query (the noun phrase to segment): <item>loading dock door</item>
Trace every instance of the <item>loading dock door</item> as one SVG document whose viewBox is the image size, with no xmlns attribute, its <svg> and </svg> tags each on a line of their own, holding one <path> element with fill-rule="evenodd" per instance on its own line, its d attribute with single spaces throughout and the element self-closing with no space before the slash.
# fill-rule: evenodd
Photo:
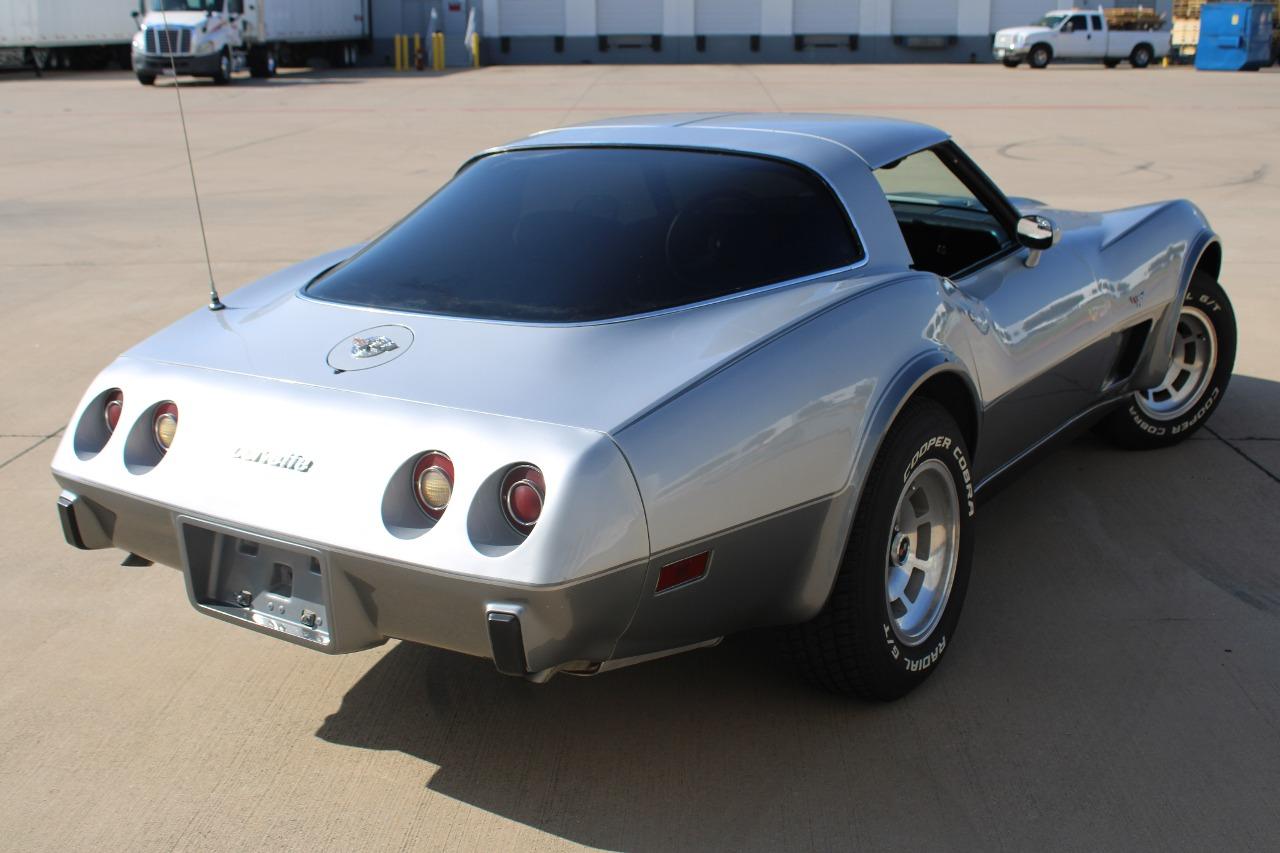
<svg viewBox="0 0 1280 853">
<path fill-rule="evenodd" d="M 991 11 L 990 32 L 994 33 L 1003 28 L 1029 25 L 1040 19 L 1046 12 L 1051 10 L 1051 5 L 1041 0 L 992 0 Z M 1096 9 L 1096 4 L 1081 3 L 1080 6 L 1093 5 Z"/>
<path fill-rule="evenodd" d="M 597 32 L 601 35 L 660 35 L 663 31 L 663 0 L 597 0 Z"/>
<path fill-rule="evenodd" d="M 793 11 L 793 32 L 798 35 L 825 34 L 854 34 L 859 32 L 860 18 L 860 0 L 794 0 Z"/>
<path fill-rule="evenodd" d="M 892 31 L 894 35 L 956 35 L 958 31 L 958 0 L 895 0 L 892 4 Z"/>
<path fill-rule="evenodd" d="M 695 0 L 695 35 L 758 35 L 761 31 L 761 0 Z"/>
<path fill-rule="evenodd" d="M 499 34 L 503 36 L 524 36 L 537 35 L 563 36 L 565 32 L 565 7 L 564 0 L 499 0 Z"/>
</svg>

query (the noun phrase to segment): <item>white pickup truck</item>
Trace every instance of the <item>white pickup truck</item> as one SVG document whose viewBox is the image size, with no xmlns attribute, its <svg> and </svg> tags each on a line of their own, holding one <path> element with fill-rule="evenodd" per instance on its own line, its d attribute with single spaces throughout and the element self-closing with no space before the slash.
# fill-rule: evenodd
<svg viewBox="0 0 1280 853">
<path fill-rule="evenodd" d="M 996 33 L 993 46 L 993 56 L 1007 67 L 1015 68 L 1024 60 L 1033 68 L 1044 68 L 1055 60 L 1100 60 L 1107 68 L 1113 68 L 1125 59 L 1135 68 L 1144 68 L 1154 60 L 1169 53 L 1172 33 L 1166 28 L 1115 28 L 1108 19 L 1108 11 L 1100 7 L 1096 9 L 1062 9 L 1049 12 L 1034 25 L 1001 29 Z"/>
</svg>

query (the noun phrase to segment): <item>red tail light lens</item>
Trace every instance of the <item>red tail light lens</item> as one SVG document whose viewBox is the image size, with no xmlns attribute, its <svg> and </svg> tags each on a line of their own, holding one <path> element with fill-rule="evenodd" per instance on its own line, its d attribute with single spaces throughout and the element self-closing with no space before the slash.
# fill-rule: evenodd
<svg viewBox="0 0 1280 853">
<path fill-rule="evenodd" d="M 118 424 L 122 412 L 123 400 L 123 392 L 119 389 L 113 389 L 108 393 L 104 402 L 103 416 L 108 435 L 113 434 Z"/>
<path fill-rule="evenodd" d="M 415 500 L 422 511 L 431 518 L 438 520 L 444 513 L 451 498 L 454 479 L 454 467 L 450 458 L 441 452 L 433 451 L 423 455 L 415 465 L 413 473 L 413 492 Z"/>
<path fill-rule="evenodd" d="M 156 443 L 162 454 L 168 451 L 176 434 L 178 422 L 178 407 L 171 401 L 167 401 L 157 405 L 153 418 L 153 435 Z"/>
<path fill-rule="evenodd" d="M 513 528 L 523 535 L 528 535 L 540 518 L 545 498 L 545 481 L 541 470 L 534 465 L 522 464 L 512 468 L 503 479 L 500 490 L 501 505 L 505 516 Z"/>
</svg>

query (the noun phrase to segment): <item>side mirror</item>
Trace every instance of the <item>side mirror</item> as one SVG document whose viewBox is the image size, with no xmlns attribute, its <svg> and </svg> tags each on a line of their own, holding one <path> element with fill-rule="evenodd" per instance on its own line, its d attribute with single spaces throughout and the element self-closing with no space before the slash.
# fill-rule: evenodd
<svg viewBox="0 0 1280 853">
<path fill-rule="evenodd" d="M 1020 218 L 1017 223 L 1016 234 L 1018 244 L 1031 250 L 1025 262 L 1027 267 L 1033 268 L 1038 264 L 1041 252 L 1052 248 L 1061 238 L 1061 230 L 1048 218 L 1037 215 L 1028 215 Z"/>
</svg>

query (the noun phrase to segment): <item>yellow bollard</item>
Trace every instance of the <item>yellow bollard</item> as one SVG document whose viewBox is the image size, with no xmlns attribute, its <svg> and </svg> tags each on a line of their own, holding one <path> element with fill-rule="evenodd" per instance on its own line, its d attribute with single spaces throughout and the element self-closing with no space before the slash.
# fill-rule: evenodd
<svg viewBox="0 0 1280 853">
<path fill-rule="evenodd" d="M 477 68 L 480 67 L 480 38 L 478 33 L 472 33 L 471 38 L 472 66 Z"/>
<path fill-rule="evenodd" d="M 445 35 L 441 32 L 437 32 L 433 34 L 434 43 L 433 46 L 433 66 L 436 71 L 443 71 L 445 67 L 445 58 L 444 54 L 445 46 Z"/>
<path fill-rule="evenodd" d="M 1162 67 L 1168 68 L 1170 64 L 1169 56 L 1165 56 L 1162 60 Z"/>
<path fill-rule="evenodd" d="M 395 58 L 394 67 L 397 72 L 406 70 L 405 54 L 406 54 L 405 46 L 406 36 L 401 34 L 396 34 L 394 38 Z"/>
<path fill-rule="evenodd" d="M 413 37 L 413 47 L 412 66 L 415 70 L 420 71 L 424 70 L 424 66 L 422 48 L 422 41 L 420 33 L 415 33 Z"/>
</svg>

